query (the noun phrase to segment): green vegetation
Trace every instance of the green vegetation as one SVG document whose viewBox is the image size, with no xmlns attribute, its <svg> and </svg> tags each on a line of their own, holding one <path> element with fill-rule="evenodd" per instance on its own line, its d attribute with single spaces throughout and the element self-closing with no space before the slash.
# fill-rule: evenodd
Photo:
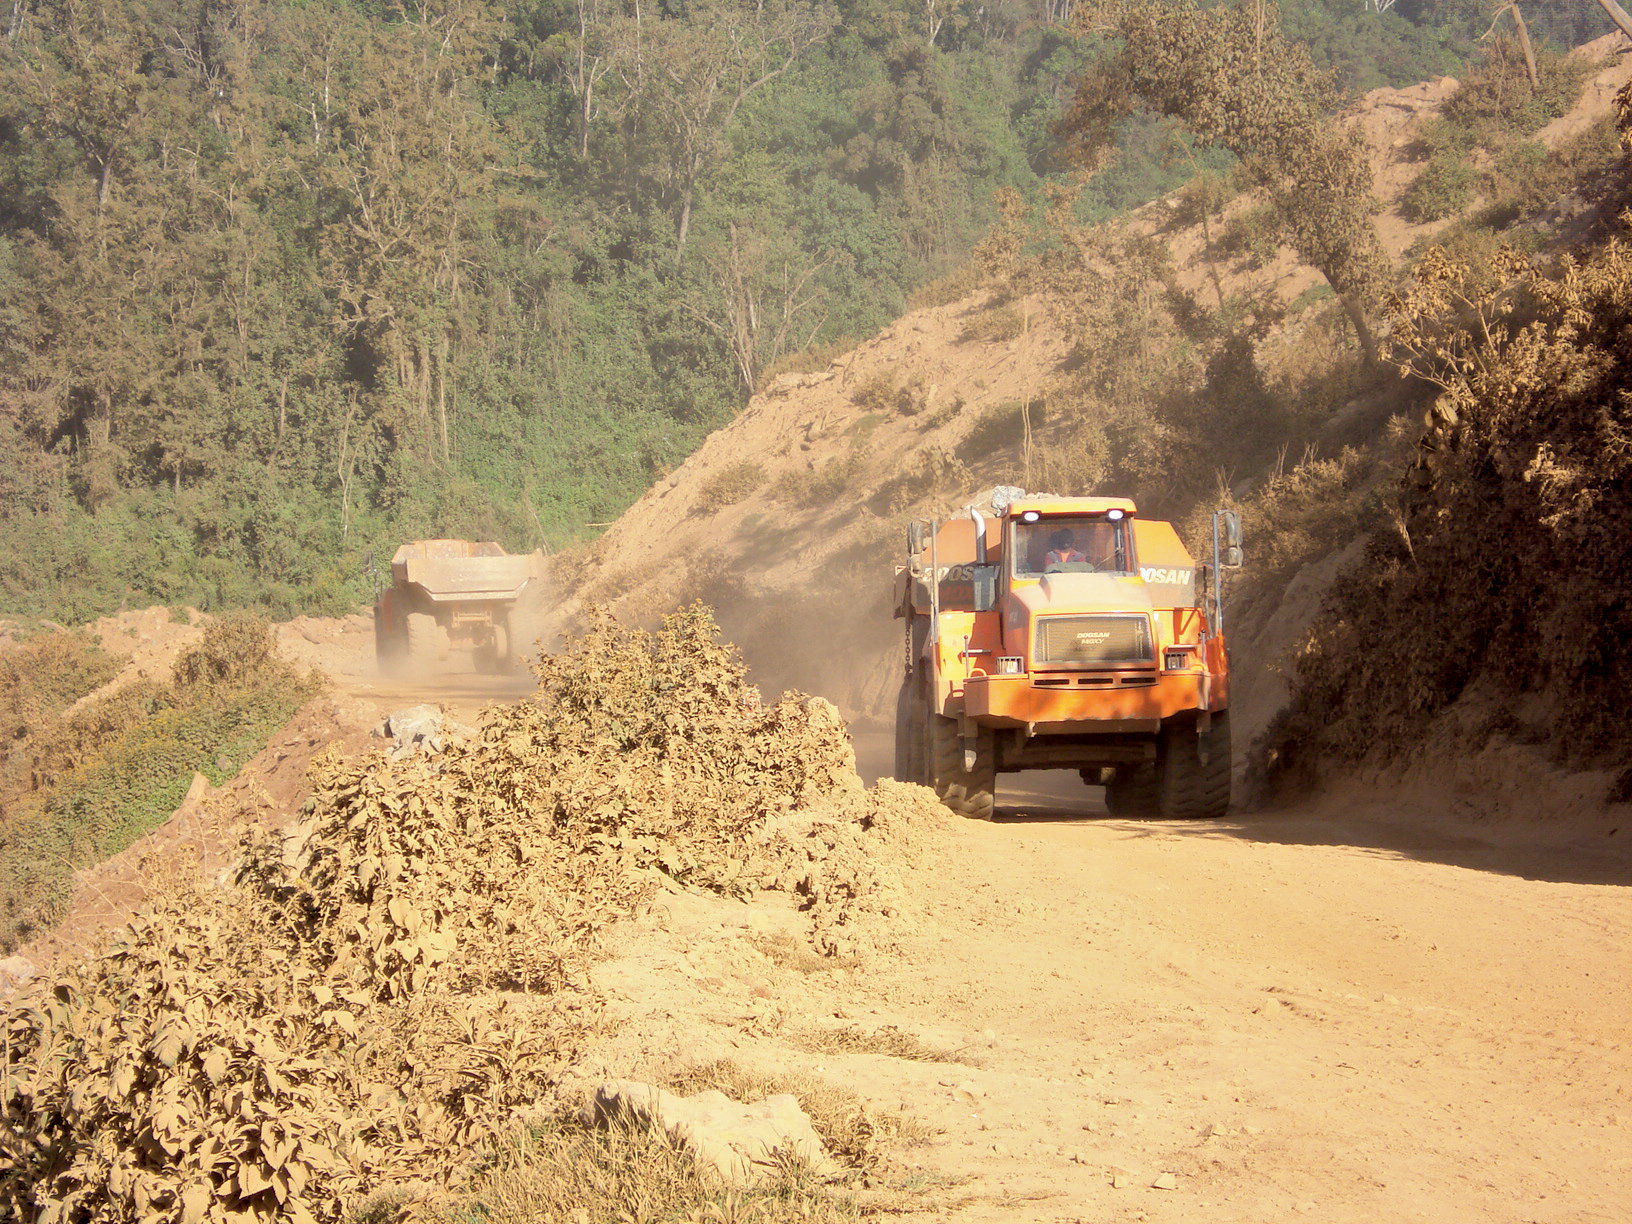
<svg viewBox="0 0 1632 1224">
<path fill-rule="evenodd" d="M 73 869 L 108 859 L 163 822 L 181 804 L 196 771 L 217 785 L 229 779 L 315 690 L 314 682 L 297 676 L 277 655 L 269 626 L 254 617 L 239 614 L 209 626 L 200 644 L 178 658 L 170 685 L 141 680 L 69 713 L 67 699 L 87 694 L 117 669 L 83 634 L 50 634 L 0 656 L 0 673 L 17 672 L 6 692 L 7 749 L 3 775 L 7 817 L 0 831 L 0 947 L 9 950 L 58 918 L 70 895 Z"/>
<path fill-rule="evenodd" d="M 443 534 L 566 547 L 612 517 L 733 413 L 768 370 L 810 368 L 917 302 L 949 300 L 972 285 L 965 258 L 996 216 L 999 188 L 1034 206 L 1065 173 L 1054 132 L 1070 80 L 1104 43 L 1071 36 L 1055 3 L 922 5 L 911 0 L 686 0 L 653 8 L 615 0 L 441 0 L 425 5 L 279 0 L 254 10 L 182 0 L 45 0 L 15 7 L 0 65 L 0 610 L 80 621 L 127 604 L 255 606 L 276 614 L 353 608 L 366 593 L 365 560 L 406 537 Z M 1294 0 L 1285 20 L 1350 87 L 1405 82 L 1466 56 L 1485 14 L 1470 0 L 1365 14 L 1347 0 Z M 1078 219 L 1103 219 L 1232 162 L 1231 143 L 1181 129 L 1155 104 L 1111 115 L 1104 144 L 1120 152 L 1075 198 Z M 1563 8 L 1529 13 L 1538 38 L 1565 28 Z"/>
<path fill-rule="evenodd" d="M 1532 86 L 1520 49 L 1510 40 L 1502 39 L 1488 46 L 1482 60 L 1470 70 L 1460 89 L 1446 100 L 1441 118 L 1428 123 L 1421 142 L 1428 159 L 1402 200 L 1402 210 L 1409 220 L 1424 222 L 1449 219 L 1466 210 L 1476 192 L 1489 198 L 1504 225 L 1552 198 L 1558 179 L 1545 171 L 1550 157 L 1545 146 L 1528 138 L 1575 103 L 1589 65 L 1543 48 L 1535 57 L 1539 86 Z"/>
<path fill-rule="evenodd" d="M 423 5 L 281 0 L 249 10 L 185 0 L 46 0 L 18 7 L 0 66 L 0 609 L 79 621 L 133 602 L 338 612 L 366 595 L 364 556 L 420 534 L 496 538 L 513 548 L 567 544 L 616 514 L 733 412 L 765 371 L 799 351 L 869 334 L 899 313 L 913 288 L 958 266 L 994 215 L 994 188 L 1037 193 L 1061 84 L 1081 55 L 1066 32 L 1024 10 L 925 7 L 907 0 L 694 0 L 654 7 L 611 0 L 441 0 Z"/>
</svg>

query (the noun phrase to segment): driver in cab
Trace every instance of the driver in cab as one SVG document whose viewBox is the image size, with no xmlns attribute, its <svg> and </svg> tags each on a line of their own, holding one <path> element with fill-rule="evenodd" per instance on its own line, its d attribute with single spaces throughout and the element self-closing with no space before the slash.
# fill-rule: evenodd
<svg viewBox="0 0 1632 1224">
<path fill-rule="evenodd" d="M 1085 555 L 1076 549 L 1072 532 L 1066 528 L 1061 528 L 1054 531 L 1049 537 L 1050 549 L 1045 556 L 1044 562 L 1045 568 L 1074 563 L 1081 563 L 1086 561 Z"/>
</svg>

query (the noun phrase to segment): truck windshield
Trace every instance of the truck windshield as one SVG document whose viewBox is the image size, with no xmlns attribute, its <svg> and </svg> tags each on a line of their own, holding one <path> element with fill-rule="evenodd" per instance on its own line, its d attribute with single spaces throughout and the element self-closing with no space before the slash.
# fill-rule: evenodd
<svg viewBox="0 0 1632 1224">
<path fill-rule="evenodd" d="M 1034 522 L 1014 521 L 1013 528 L 1014 573 L 1019 577 L 1035 577 L 1047 573 L 1131 573 L 1132 556 L 1127 543 L 1127 519 L 1112 521 L 1100 516 L 1055 516 L 1041 518 Z"/>
</svg>

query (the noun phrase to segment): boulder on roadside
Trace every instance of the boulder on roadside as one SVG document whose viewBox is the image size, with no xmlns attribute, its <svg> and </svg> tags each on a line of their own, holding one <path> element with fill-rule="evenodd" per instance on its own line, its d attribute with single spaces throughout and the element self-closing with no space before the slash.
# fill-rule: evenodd
<svg viewBox="0 0 1632 1224">
<path fill-rule="evenodd" d="M 32 980 L 36 976 L 37 970 L 35 965 L 25 957 L 15 955 L 0 960 L 0 994 L 8 993 Z"/>
<path fill-rule="evenodd" d="M 659 1130 L 692 1156 L 700 1170 L 714 1172 L 728 1185 L 739 1186 L 755 1183 L 784 1167 L 791 1160 L 820 1177 L 833 1177 L 842 1173 L 792 1094 L 778 1094 L 752 1104 L 738 1104 L 716 1089 L 681 1098 L 641 1082 L 611 1081 L 602 1084 L 579 1113 L 585 1125 L 633 1124 Z"/>
<path fill-rule="evenodd" d="M 422 704 L 396 711 L 389 715 L 379 729 L 379 734 L 394 741 L 390 753 L 391 759 L 400 759 L 421 748 L 430 753 L 440 752 L 444 747 L 448 733 L 457 728 L 445 721 L 445 715 L 438 705 Z"/>
</svg>

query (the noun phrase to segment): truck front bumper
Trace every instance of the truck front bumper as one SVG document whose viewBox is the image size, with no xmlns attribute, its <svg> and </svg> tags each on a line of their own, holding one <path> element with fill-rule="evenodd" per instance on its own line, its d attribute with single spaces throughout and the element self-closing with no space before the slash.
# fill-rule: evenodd
<svg viewBox="0 0 1632 1224">
<path fill-rule="evenodd" d="M 1135 733 L 1156 731 L 1164 719 L 1186 712 L 1219 708 L 1217 687 L 1205 672 L 1184 672 L 1141 676 L 1147 683 L 1128 683 L 1126 677 L 1094 673 L 1073 673 L 1045 675 L 971 675 L 963 685 L 963 715 L 987 726 L 1027 727 L 1030 734 L 1067 734 L 1084 732 Z"/>
</svg>

